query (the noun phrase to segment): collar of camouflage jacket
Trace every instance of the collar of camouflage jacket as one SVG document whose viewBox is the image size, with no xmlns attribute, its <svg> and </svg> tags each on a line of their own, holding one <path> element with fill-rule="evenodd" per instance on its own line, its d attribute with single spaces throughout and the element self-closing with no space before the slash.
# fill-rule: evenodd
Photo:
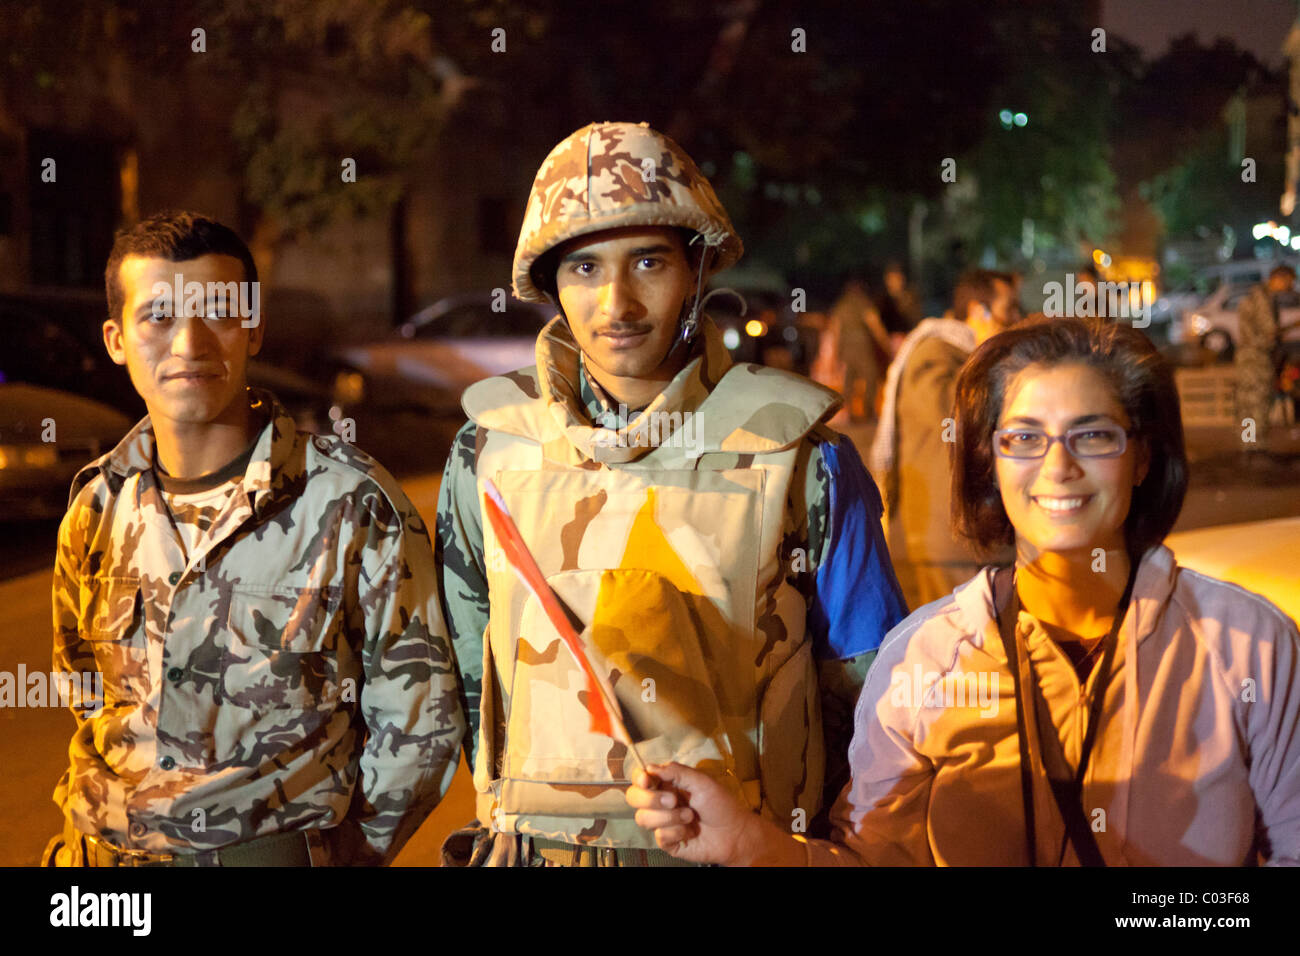
<svg viewBox="0 0 1300 956">
<path fill-rule="evenodd" d="M 609 408 L 616 415 L 610 427 L 594 424 L 580 388 L 581 352 L 563 316 L 556 316 L 539 334 L 536 349 L 539 395 L 568 441 L 590 460 L 612 463 L 627 463 L 650 453 L 652 444 L 645 437 L 652 421 L 667 428 L 682 427 L 683 413 L 694 413 L 733 364 L 716 326 L 706 315 L 700 319 L 700 333 L 692 345 L 688 362 L 644 410 L 635 412 L 623 406 Z M 663 432 L 659 440 L 667 440 L 671 433 Z M 592 391 L 601 394 L 592 380 Z"/>
<path fill-rule="evenodd" d="M 536 346 L 537 366 L 478 381 L 466 390 L 461 400 L 468 417 L 481 427 L 525 438 L 541 444 L 546 460 L 580 466 L 584 461 L 615 465 L 663 458 L 662 449 L 684 449 L 688 467 L 694 467 L 701 456 L 718 452 L 742 455 L 765 454 L 789 448 L 840 405 L 839 395 L 798 375 L 749 363 L 733 364 L 715 324 L 704 316 L 689 362 L 647 407 L 635 413 L 619 407 L 604 428 L 593 422 L 591 406 L 594 389 L 582 388 L 581 353 L 562 317 L 557 317 L 542 330 Z"/>
<path fill-rule="evenodd" d="M 260 512 L 264 501 L 275 496 L 270 493 L 299 483 L 304 469 L 300 454 L 295 457 L 296 423 L 271 392 L 262 389 L 248 388 L 250 407 L 257 416 L 269 415 L 269 419 L 257 438 L 242 484 L 254 508 Z M 69 508 L 81 489 L 99 473 L 116 493 L 128 477 L 137 472 L 152 473 L 155 453 L 155 439 L 150 417 L 146 415 L 124 437 L 113 450 L 81 469 L 74 479 L 69 498 Z"/>
</svg>

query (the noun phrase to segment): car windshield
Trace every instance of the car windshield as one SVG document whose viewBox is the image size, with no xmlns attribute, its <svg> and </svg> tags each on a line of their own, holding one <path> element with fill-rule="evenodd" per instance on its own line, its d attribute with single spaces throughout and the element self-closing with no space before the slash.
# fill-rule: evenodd
<svg viewBox="0 0 1300 956">
<path fill-rule="evenodd" d="M 545 323 L 540 313 L 531 309 L 508 305 L 504 312 L 494 312 L 487 302 L 454 306 L 443 314 L 419 326 L 415 331 L 415 337 L 422 339 L 488 337 L 500 338 L 513 337 L 535 337 Z"/>
</svg>

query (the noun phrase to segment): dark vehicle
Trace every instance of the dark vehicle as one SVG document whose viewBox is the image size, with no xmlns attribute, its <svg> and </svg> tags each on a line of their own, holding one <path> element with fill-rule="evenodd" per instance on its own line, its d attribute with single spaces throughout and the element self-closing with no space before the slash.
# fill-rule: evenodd
<svg viewBox="0 0 1300 956">
<path fill-rule="evenodd" d="M 333 399 L 330 415 L 346 439 L 348 427 L 355 433 L 355 443 L 399 475 L 438 466 L 464 416 L 459 402 L 464 389 L 481 379 L 535 364 L 535 346 L 538 333 L 555 312 L 548 306 L 509 299 L 502 291 L 451 295 L 421 310 L 384 338 L 340 349 L 334 354 Z"/>
<path fill-rule="evenodd" d="M 337 370 L 334 380 L 335 403 L 348 415 L 359 409 L 417 410 L 432 415 L 460 416 L 460 397 L 466 387 L 484 378 L 534 364 L 536 337 L 553 312 L 548 306 L 517 301 L 492 292 L 462 294 L 442 299 L 416 313 L 386 338 L 340 349 L 335 355 Z"/>
<path fill-rule="evenodd" d="M 762 364 L 806 375 L 817 350 L 818 336 L 816 329 L 804 323 L 802 315 L 792 310 L 788 292 L 774 289 L 739 288 L 731 292 L 725 282 L 717 293 L 710 296 L 703 310 L 722 331 L 723 340 L 734 361 Z"/>
<path fill-rule="evenodd" d="M 64 391 L 29 384 L 0 382 L 0 522 L 60 518 L 66 509 L 71 480 L 82 467 L 113 448 L 135 422 L 125 414 L 94 400 Z"/>
<path fill-rule="evenodd" d="M 107 310 L 101 293 L 55 291 L 38 293 L 0 296 L 0 330 L 4 338 L 0 350 L 0 382 L 21 382 L 65 391 L 90 398 L 116 409 L 136 421 L 145 414 L 144 405 L 131 386 L 126 369 L 115 365 L 104 350 L 101 331 Z"/>
</svg>

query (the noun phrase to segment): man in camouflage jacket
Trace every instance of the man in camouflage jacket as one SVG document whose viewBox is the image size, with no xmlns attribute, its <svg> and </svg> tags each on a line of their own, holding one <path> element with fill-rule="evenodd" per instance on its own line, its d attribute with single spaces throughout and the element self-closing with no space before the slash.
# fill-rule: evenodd
<svg viewBox="0 0 1300 956">
<path fill-rule="evenodd" d="M 1270 272 L 1266 282 L 1253 287 L 1238 307 L 1239 328 L 1234 360 L 1238 422 L 1248 419 L 1254 422 L 1255 443 L 1247 450 L 1263 448 L 1267 435 L 1269 410 L 1278 391 L 1276 362 L 1274 354 L 1280 335 L 1277 297 L 1294 289 L 1295 273 L 1288 265 L 1279 265 Z"/>
<path fill-rule="evenodd" d="M 574 614 L 595 667 L 607 673 L 638 752 L 650 763 L 677 759 L 723 778 L 754 807 L 803 832 L 844 784 L 852 711 L 868 666 L 885 632 L 907 613 L 880 534 L 880 497 L 850 441 L 821 424 L 839 405 L 833 393 L 788 372 L 732 363 L 718 330 L 698 309 L 704 275 L 735 263 L 742 246 L 709 183 L 678 145 L 643 124 L 601 123 L 579 130 L 553 149 L 535 179 L 515 258 L 514 291 L 519 299 L 553 303 L 559 313 L 538 336 L 536 366 L 475 384 L 462 399 L 471 420 L 457 436 L 441 485 L 436 539 L 446 616 L 462 673 L 480 823 L 454 836 L 443 850 L 446 862 L 478 864 L 668 865 L 671 861 L 636 824 L 622 796 L 635 763 L 624 743 L 590 732 L 576 667 L 534 600 L 520 586 L 481 510 L 485 480 L 494 481 L 547 581 Z"/>
<path fill-rule="evenodd" d="M 185 213 L 148 219 L 118 236 L 106 275 L 110 307 L 104 338 L 113 358 L 126 366 L 150 413 L 114 449 L 78 473 L 60 531 L 53 591 L 55 672 L 101 672 L 104 699 L 76 707 L 69 766 L 54 794 L 65 815 L 65 830 L 47 849 L 47 862 L 58 865 L 241 865 L 378 864 L 390 861 L 447 789 L 455 768 L 465 723 L 438 600 L 431 545 L 424 525 L 392 477 L 369 456 L 335 438 L 302 433 L 269 393 L 245 389 L 246 358 L 261 346 L 260 316 L 242 317 L 211 297 L 224 281 L 256 281 L 256 268 L 243 242 L 218 223 Z M 176 274 L 207 289 L 200 300 L 159 305 L 148 279 Z"/>
</svg>

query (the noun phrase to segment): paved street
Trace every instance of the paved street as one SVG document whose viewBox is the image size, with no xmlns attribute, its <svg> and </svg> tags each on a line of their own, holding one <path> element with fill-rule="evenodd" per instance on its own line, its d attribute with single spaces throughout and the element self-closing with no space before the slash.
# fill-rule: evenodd
<svg viewBox="0 0 1300 956">
<path fill-rule="evenodd" d="M 0 851 L 0 866 L 35 864 L 47 839 L 60 827 L 59 813 L 49 797 L 66 764 L 66 747 L 73 725 L 70 715 L 59 709 L 0 708 Z M 1247 471 L 1234 455 L 1231 432 L 1191 433 L 1188 439 L 1194 457 L 1193 484 L 1176 530 L 1186 530 L 1300 514 L 1300 458 L 1269 460 Z M 16 671 L 21 663 L 31 672 L 50 668 L 49 562 L 57 529 L 49 523 L 5 529 L 0 544 L 0 670 Z M 399 856 L 398 865 L 437 865 L 442 837 L 474 816 L 473 793 L 467 768 L 462 764 L 449 794 Z M 440 472 L 404 477 L 403 488 L 432 528 Z M 872 435 L 871 429 L 852 426 L 845 428 L 865 455 Z"/>
</svg>

